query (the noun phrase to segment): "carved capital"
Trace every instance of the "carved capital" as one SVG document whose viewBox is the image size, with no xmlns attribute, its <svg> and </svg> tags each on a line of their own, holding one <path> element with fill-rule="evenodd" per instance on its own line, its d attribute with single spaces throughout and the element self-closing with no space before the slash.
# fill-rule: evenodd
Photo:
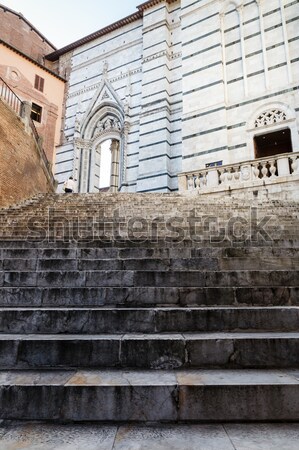
<svg viewBox="0 0 299 450">
<path fill-rule="evenodd" d="M 87 150 L 91 148 L 92 142 L 90 140 L 86 140 L 81 138 L 76 138 L 75 137 L 74 142 L 76 148 L 81 148 L 85 150 Z"/>
</svg>

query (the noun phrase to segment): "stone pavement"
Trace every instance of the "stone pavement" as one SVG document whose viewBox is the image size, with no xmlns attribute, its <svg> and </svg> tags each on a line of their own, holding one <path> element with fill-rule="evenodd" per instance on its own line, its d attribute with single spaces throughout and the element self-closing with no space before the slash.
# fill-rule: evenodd
<svg viewBox="0 0 299 450">
<path fill-rule="evenodd" d="M 69 424 L 65 425 L 22 422 L 9 422 L 1 421 L 0 426 L 0 450 L 13 450 L 17 449 L 30 450 L 174 450 L 299 450 L 299 423 L 279 424 L 217 424 L 185 425 L 112 425 L 90 424 Z"/>
</svg>

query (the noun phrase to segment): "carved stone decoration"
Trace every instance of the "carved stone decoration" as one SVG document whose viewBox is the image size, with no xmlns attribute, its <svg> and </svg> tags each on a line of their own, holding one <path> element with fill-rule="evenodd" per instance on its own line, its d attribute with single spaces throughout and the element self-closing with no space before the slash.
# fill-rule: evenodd
<svg viewBox="0 0 299 450">
<path fill-rule="evenodd" d="M 105 60 L 103 64 L 103 78 L 106 78 L 108 73 L 108 62 Z"/>
<path fill-rule="evenodd" d="M 78 116 L 77 116 L 75 120 L 75 126 L 74 135 L 75 137 L 79 137 L 80 135 L 80 120 Z"/>
<path fill-rule="evenodd" d="M 251 178 L 251 166 L 249 165 L 245 165 L 247 166 L 242 166 L 241 169 L 241 177 L 243 181 L 249 181 Z"/>
<path fill-rule="evenodd" d="M 92 141 L 80 138 L 75 138 L 74 140 L 74 144 L 78 147 L 79 147 L 85 150 L 87 149 L 87 150 L 91 148 L 92 142 Z"/>
<path fill-rule="evenodd" d="M 122 127 L 120 121 L 114 116 L 109 116 L 106 116 L 97 122 L 95 130 L 93 136 L 93 138 L 97 137 L 101 134 L 102 134 L 113 131 L 113 132 L 117 132 L 119 133 L 122 129 Z"/>
<path fill-rule="evenodd" d="M 264 126 L 271 125 L 285 121 L 287 119 L 286 114 L 286 113 L 278 109 L 274 109 L 276 110 L 271 110 L 264 112 L 256 119 L 255 124 L 255 128 L 263 127 Z"/>
<path fill-rule="evenodd" d="M 108 99 L 110 98 L 108 93 L 109 92 L 105 91 L 102 96 L 101 101 L 105 101 L 103 100 Z"/>
</svg>

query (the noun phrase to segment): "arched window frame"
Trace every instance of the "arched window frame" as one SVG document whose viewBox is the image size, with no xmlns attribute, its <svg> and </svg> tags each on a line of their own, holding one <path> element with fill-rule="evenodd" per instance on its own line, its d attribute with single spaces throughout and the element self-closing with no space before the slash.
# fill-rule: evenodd
<svg viewBox="0 0 299 450">
<path fill-rule="evenodd" d="M 293 152 L 299 152 L 299 139 L 296 121 L 296 113 L 291 107 L 281 102 L 274 102 L 272 103 L 265 104 L 254 111 L 247 123 L 247 145 L 248 159 L 255 160 L 254 137 L 256 136 L 281 130 L 285 128 L 289 128 L 291 132 L 291 136 Z M 279 111 L 281 114 L 281 121 L 271 121 L 267 124 L 256 127 L 256 123 L 259 117 L 266 114 L 270 114 L 274 111 Z"/>
</svg>

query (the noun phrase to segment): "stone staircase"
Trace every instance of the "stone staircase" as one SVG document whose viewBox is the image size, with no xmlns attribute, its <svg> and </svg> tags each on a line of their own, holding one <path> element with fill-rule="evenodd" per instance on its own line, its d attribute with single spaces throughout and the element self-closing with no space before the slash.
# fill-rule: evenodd
<svg viewBox="0 0 299 450">
<path fill-rule="evenodd" d="M 0 211 L 0 419 L 75 421 L 291 421 L 299 419 L 299 302 L 298 277 L 299 261 L 298 204 L 274 202 L 252 203 L 238 200 L 181 196 L 177 194 L 76 194 L 72 195 L 40 195 L 22 204 Z"/>
</svg>

